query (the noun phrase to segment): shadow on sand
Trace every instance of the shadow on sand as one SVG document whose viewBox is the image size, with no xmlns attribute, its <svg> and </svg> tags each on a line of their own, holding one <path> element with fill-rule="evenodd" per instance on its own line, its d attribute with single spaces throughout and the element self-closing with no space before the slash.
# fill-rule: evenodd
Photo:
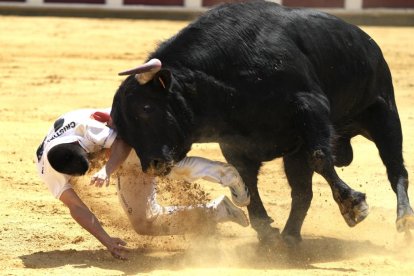
<svg viewBox="0 0 414 276">
<path fill-rule="evenodd" d="M 323 269 L 313 264 L 347 260 L 368 254 L 381 255 L 393 253 L 383 247 L 375 245 L 367 241 L 350 241 L 324 237 L 315 237 L 311 238 L 305 238 L 299 247 L 294 249 L 273 249 L 261 247 L 258 243 L 239 244 L 231 249 L 223 248 L 216 244 L 211 242 L 202 247 L 166 251 L 158 249 L 154 250 L 148 249 L 132 249 L 126 262 L 115 259 L 105 250 L 65 250 L 41 251 L 26 255 L 19 256 L 25 267 L 34 269 L 41 268 L 54 268 L 66 265 L 71 265 L 76 268 L 96 267 L 109 270 L 121 271 L 126 274 L 132 274 L 150 272 L 154 270 L 170 270 L 174 271 L 189 268 L 197 269 L 223 267 L 228 268 L 261 269 Z M 357 272 L 353 268 L 328 268 L 340 272 Z"/>
</svg>

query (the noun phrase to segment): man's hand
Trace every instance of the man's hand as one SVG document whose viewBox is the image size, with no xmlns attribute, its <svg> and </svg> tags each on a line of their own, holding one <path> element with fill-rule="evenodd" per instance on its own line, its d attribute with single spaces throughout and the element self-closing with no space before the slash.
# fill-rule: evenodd
<svg viewBox="0 0 414 276">
<path fill-rule="evenodd" d="M 111 254 L 116 258 L 125 260 L 128 250 L 125 246 L 126 244 L 123 240 L 109 236 L 103 228 L 99 221 L 95 216 L 83 202 L 72 188 L 71 188 L 64 191 L 60 197 L 60 200 L 69 208 L 72 218 L 76 220 L 76 222 L 90 233 L 102 243 L 106 247 L 107 247 Z"/>
<path fill-rule="evenodd" d="M 110 238 L 102 243 L 107 247 L 107 248 L 113 257 L 119 259 L 123 260 L 127 260 L 127 253 L 130 251 L 124 246 L 126 246 L 126 242 L 125 242 L 119 238 L 113 237 L 108 237 Z"/>
<path fill-rule="evenodd" d="M 108 185 L 109 187 L 110 178 L 106 171 L 106 166 L 105 166 L 91 177 L 90 185 L 94 185 L 97 187 L 102 187 L 105 182 L 107 187 Z"/>
</svg>

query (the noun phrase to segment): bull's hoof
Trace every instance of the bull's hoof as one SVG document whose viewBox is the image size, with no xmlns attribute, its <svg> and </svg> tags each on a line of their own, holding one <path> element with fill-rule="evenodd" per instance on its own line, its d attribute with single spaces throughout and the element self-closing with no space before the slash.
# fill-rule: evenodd
<svg viewBox="0 0 414 276">
<path fill-rule="evenodd" d="M 302 240 L 301 236 L 299 235 L 293 235 L 282 233 L 282 238 L 285 244 L 288 248 L 293 248 L 298 246 Z"/>
<path fill-rule="evenodd" d="M 349 227 L 353 227 L 359 223 L 367 217 L 369 213 L 369 209 L 368 205 L 365 200 L 365 194 L 360 193 L 356 191 L 352 196 L 338 203 L 342 215 Z"/>
<path fill-rule="evenodd" d="M 411 230 L 409 229 L 414 229 L 414 215 L 412 214 L 407 214 L 397 219 L 396 223 L 397 231 L 400 232 L 405 232 Z"/>
<path fill-rule="evenodd" d="M 269 226 L 270 227 L 266 227 L 266 229 L 262 229 L 262 230 L 258 232 L 258 239 L 261 245 L 267 245 L 267 246 L 271 245 L 275 245 L 280 243 L 282 239 L 281 238 L 280 232 L 278 228 L 276 228 Z"/>
</svg>

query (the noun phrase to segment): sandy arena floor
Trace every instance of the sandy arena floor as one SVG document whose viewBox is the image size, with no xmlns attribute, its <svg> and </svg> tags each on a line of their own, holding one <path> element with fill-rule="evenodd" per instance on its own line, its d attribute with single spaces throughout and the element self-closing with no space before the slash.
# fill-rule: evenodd
<svg viewBox="0 0 414 276">
<path fill-rule="evenodd" d="M 114 185 L 103 189 L 97 189 L 82 185 L 78 188 L 110 234 L 126 239 L 131 250 L 128 261 L 120 261 L 112 258 L 102 245 L 73 221 L 63 204 L 53 198 L 38 178 L 33 159 L 35 150 L 56 117 L 64 112 L 78 108 L 110 106 L 114 92 L 123 78 L 117 76 L 117 72 L 141 63 L 158 42 L 170 36 L 188 23 L 186 22 L 2 16 L 0 20 L 0 120 L 3 133 L 0 139 L 0 275 L 116 275 L 140 273 L 162 275 L 249 275 L 273 274 L 278 275 L 414 275 L 414 244 L 395 230 L 396 197 L 392 191 L 376 149 L 373 144 L 361 138 L 353 139 L 355 158 L 350 167 L 337 171 L 350 186 L 366 193 L 370 209 L 369 217 L 355 228 L 347 228 L 332 197 L 328 185 L 317 175 L 314 179 L 314 199 L 303 229 L 304 241 L 296 251 L 281 250 L 277 255 L 259 251 L 255 231 L 230 224 L 219 225 L 216 235 L 207 237 L 191 235 L 171 237 L 151 237 L 139 236 L 131 229 L 118 203 Z M 363 27 L 380 45 L 392 70 L 398 105 L 404 133 L 404 154 L 410 177 L 414 180 L 414 28 Z M 275 220 L 274 226 L 283 228 L 290 206 L 290 193 L 280 160 L 265 164 L 260 174 L 259 185 L 263 201 L 269 213 Z M 224 160 L 215 144 L 195 145 L 191 154 L 219 160 Z M 200 180 L 199 184 L 211 197 L 224 193 L 230 196 L 230 191 Z M 414 188 L 410 186 L 409 195 L 414 201 Z M 168 203 L 168 195 L 163 199 Z"/>
</svg>

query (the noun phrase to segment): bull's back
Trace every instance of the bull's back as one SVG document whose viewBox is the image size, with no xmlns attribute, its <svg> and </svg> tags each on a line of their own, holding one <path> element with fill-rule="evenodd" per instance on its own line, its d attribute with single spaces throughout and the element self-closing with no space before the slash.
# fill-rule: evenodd
<svg viewBox="0 0 414 276">
<path fill-rule="evenodd" d="M 391 76 L 388 66 L 378 45 L 372 38 L 356 26 L 347 23 L 333 16 L 319 12 L 300 10 L 296 10 L 297 13 L 303 13 L 307 16 L 298 17 L 295 25 L 300 25 L 299 29 L 292 26 L 287 29 L 289 37 L 293 38 L 296 46 L 300 49 L 300 57 L 306 60 L 307 65 L 306 70 L 313 75 L 310 79 L 315 82 L 317 89 L 321 89 L 330 101 L 331 107 L 331 113 L 333 121 L 338 121 L 350 118 L 363 111 L 380 97 L 388 99 L 393 98 L 393 90 Z"/>
<path fill-rule="evenodd" d="M 289 97 L 286 91 L 315 90 L 311 92 L 323 93 L 328 97 L 331 104 L 332 119 L 336 121 L 359 112 L 369 105 L 381 94 L 387 95 L 392 89 L 391 80 L 388 68 L 376 43 L 360 29 L 328 14 L 308 9 L 291 9 L 267 2 L 246 2 L 248 3 L 224 5 L 208 12 L 171 39 L 160 46 L 153 56 L 161 59 L 168 68 L 187 68 L 193 71 L 201 71 L 233 87 L 247 99 L 249 104 L 256 100 L 260 103 L 264 99 L 278 101 Z M 377 85 L 380 78 L 381 86 Z"/>
</svg>

